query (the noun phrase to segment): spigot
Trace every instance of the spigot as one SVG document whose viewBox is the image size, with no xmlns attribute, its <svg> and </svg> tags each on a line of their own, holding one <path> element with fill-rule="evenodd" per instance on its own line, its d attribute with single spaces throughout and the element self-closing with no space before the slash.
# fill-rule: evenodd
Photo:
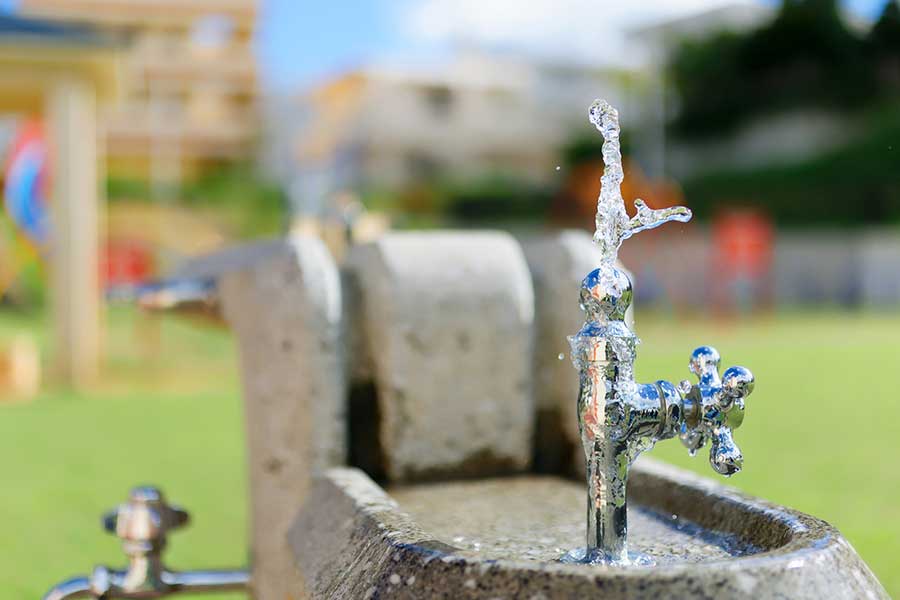
<svg viewBox="0 0 900 600">
<path fill-rule="evenodd" d="M 720 474 L 729 476 L 741 469 L 742 454 L 733 439 L 733 432 L 743 421 L 746 397 L 753 391 L 754 379 L 748 368 L 732 367 L 719 377 L 720 356 L 715 349 L 704 345 L 691 353 L 690 370 L 699 377 L 696 385 L 683 380 L 678 386 L 664 380 L 638 384 L 633 377 L 638 339 L 623 319 L 632 299 L 632 286 L 626 272 L 606 264 L 588 274 L 582 283 L 580 299 L 587 318 L 581 330 L 570 338 L 572 357 L 580 377 L 578 405 L 579 425 L 586 459 L 588 494 L 587 546 L 582 554 L 571 554 L 563 560 L 598 563 L 627 563 L 636 560 L 627 551 L 627 483 L 630 466 L 639 455 L 661 440 L 679 436 L 692 455 L 707 442 L 711 441 L 710 464 Z"/>
<path fill-rule="evenodd" d="M 743 463 L 742 454 L 733 437 L 733 431 L 743 423 L 746 398 L 753 392 L 755 382 L 753 374 L 745 367 L 736 366 L 728 368 L 720 378 L 719 373 L 720 355 L 713 347 L 701 346 L 692 352 L 689 369 L 698 379 L 698 384 L 692 385 L 686 379 L 678 385 L 684 400 L 684 420 L 678 435 L 692 456 L 711 439 L 711 445 L 709 457 L 710 464 L 715 471 L 725 476 L 730 476 L 739 471 Z"/>
<path fill-rule="evenodd" d="M 166 503 L 163 493 L 157 487 L 143 486 L 132 489 L 127 502 L 104 515 L 102 520 L 105 530 L 119 537 L 128 560 L 128 568 L 118 571 L 102 566 L 96 567 L 91 576 L 74 578 L 57 585 L 44 596 L 44 600 L 63 600 L 71 598 L 120 599 L 144 599 L 159 598 L 178 592 L 215 592 L 247 589 L 250 574 L 245 570 L 203 571 L 178 572 L 165 569 L 161 555 L 166 546 L 168 533 L 184 526 L 189 522 L 189 514 L 183 509 Z"/>
<path fill-rule="evenodd" d="M 620 245 L 634 234 L 673 221 L 688 222 L 692 213 L 686 206 L 653 210 L 640 200 L 635 201 L 635 216 L 629 219 L 620 188 L 623 178 L 618 111 L 604 100 L 596 100 L 589 110 L 589 119 L 603 135 L 604 170 L 598 202 L 594 240 L 600 248 L 600 267 L 588 274 L 581 284 L 580 303 L 587 317 L 580 331 L 569 338 L 573 362 L 579 373 L 578 419 L 585 457 L 587 486 L 587 544 L 561 558 L 566 562 L 619 563 L 633 562 L 627 550 L 627 484 L 629 468 L 639 454 L 651 448 L 658 441 L 679 435 L 692 455 L 710 439 L 710 464 L 718 473 L 729 476 L 741 469 L 743 459 L 732 433 L 743 422 L 745 400 L 754 387 L 754 376 L 744 367 L 730 367 L 719 379 L 719 352 L 705 345 L 692 353 L 690 368 L 700 381 L 695 386 L 684 380 L 677 387 L 665 380 L 642 384 L 635 382 L 634 369 L 638 339 L 623 318 L 633 299 L 632 283 L 625 272 L 615 266 Z"/>
</svg>

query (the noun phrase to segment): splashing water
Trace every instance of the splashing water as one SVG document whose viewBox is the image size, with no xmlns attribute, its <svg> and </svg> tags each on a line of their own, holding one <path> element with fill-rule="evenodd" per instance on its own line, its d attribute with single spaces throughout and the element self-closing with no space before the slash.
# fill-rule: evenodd
<svg viewBox="0 0 900 600">
<path fill-rule="evenodd" d="M 621 185 L 624 178 L 620 145 L 620 131 L 618 111 L 605 100 L 599 99 L 590 106 L 589 119 L 602 134 L 604 141 L 602 151 L 604 167 L 596 217 L 596 229 L 593 241 L 600 246 L 602 266 L 610 265 L 615 262 L 618 250 L 624 240 L 641 231 L 654 228 L 670 221 L 688 222 L 693 214 L 687 207 L 679 206 L 660 209 L 652 209 L 639 199 L 635 200 L 636 216 L 629 219 L 621 192 Z"/>
<path fill-rule="evenodd" d="M 653 446 L 654 438 L 644 435 L 629 438 L 626 413 L 630 410 L 639 391 L 634 379 L 635 346 L 639 341 L 623 319 L 623 312 L 616 308 L 631 303 L 630 281 L 615 265 L 619 248 L 624 240 L 641 231 L 657 227 L 669 221 L 688 222 L 693 215 L 688 208 L 680 206 L 653 210 L 640 199 L 635 200 L 636 215 L 629 219 L 621 190 L 624 174 L 621 155 L 618 111 L 604 100 L 596 100 L 590 108 L 589 117 L 604 138 L 602 152 L 604 167 L 597 209 L 594 241 L 601 249 L 600 265 L 582 283 L 582 294 L 587 290 L 597 305 L 587 312 L 586 323 L 576 335 L 569 338 L 573 362 L 580 373 L 578 409 L 579 427 L 586 456 L 588 493 L 587 530 L 587 545 L 564 556 L 562 562 L 585 562 L 593 564 L 650 564 L 642 557 L 626 551 L 625 536 L 627 530 L 626 491 L 628 468 L 638 455 Z"/>
</svg>

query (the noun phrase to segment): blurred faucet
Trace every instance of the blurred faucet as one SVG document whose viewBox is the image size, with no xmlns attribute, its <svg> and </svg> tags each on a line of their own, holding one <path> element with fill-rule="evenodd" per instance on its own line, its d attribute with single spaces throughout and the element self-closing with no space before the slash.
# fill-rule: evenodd
<svg viewBox="0 0 900 600">
<path fill-rule="evenodd" d="M 196 277 L 165 280 L 133 286 L 117 286 L 107 291 L 107 299 L 112 302 L 135 303 L 143 310 L 154 313 L 171 313 L 216 325 L 224 325 L 216 282 L 214 277 Z"/>
<path fill-rule="evenodd" d="M 218 570 L 179 572 L 166 569 L 162 562 L 162 552 L 166 545 L 168 532 L 188 524 L 189 516 L 185 510 L 166 504 L 162 491 L 153 487 L 137 487 L 131 491 L 128 501 L 104 516 L 103 523 L 106 530 L 116 534 L 123 542 L 123 548 L 128 558 L 128 567 L 124 570 L 113 570 L 103 566 L 96 567 L 90 577 L 76 577 L 58 584 L 45 595 L 43 600 L 65 600 L 70 598 L 121 599 L 155 599 L 182 592 L 221 592 L 247 589 L 249 584 L 249 572 L 245 570 Z"/>
</svg>

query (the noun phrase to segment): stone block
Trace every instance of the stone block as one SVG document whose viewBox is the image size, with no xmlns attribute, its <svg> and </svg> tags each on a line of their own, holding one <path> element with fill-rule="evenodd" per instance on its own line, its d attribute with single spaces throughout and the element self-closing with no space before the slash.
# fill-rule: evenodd
<svg viewBox="0 0 900 600">
<path fill-rule="evenodd" d="M 439 233 L 392 233 L 369 245 L 354 247 L 347 263 L 357 287 L 360 332 L 348 333 L 366 345 L 361 354 L 369 357 L 380 416 L 379 435 L 386 474 L 392 480 L 485 475 L 521 471 L 530 465 L 534 414 L 531 390 L 532 370 L 531 347 L 534 310 L 530 276 L 520 245 L 508 234 L 488 232 L 468 233 L 443 232 Z"/>
<path fill-rule="evenodd" d="M 314 237 L 299 237 L 269 244 L 263 251 L 253 246 L 253 260 L 235 251 L 237 269 L 222 269 L 218 284 L 225 317 L 237 336 L 244 392 L 250 487 L 252 576 L 254 597 L 258 600 L 283 600 L 294 597 L 289 590 L 297 583 L 285 538 L 297 506 L 304 501 L 314 471 L 344 463 L 346 450 L 345 419 L 346 387 L 341 350 L 341 294 L 338 270 L 323 243 Z"/>
</svg>

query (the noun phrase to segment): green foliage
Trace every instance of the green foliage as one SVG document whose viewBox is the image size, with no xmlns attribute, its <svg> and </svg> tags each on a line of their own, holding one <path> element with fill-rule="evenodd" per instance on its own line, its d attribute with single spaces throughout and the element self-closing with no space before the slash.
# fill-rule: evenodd
<svg viewBox="0 0 900 600">
<path fill-rule="evenodd" d="M 890 0 L 885 6 L 883 13 L 870 32 L 867 40 L 870 51 L 874 57 L 900 57 L 900 5 L 894 0 Z"/>
<path fill-rule="evenodd" d="M 570 140 L 562 149 L 562 157 L 565 164 L 572 166 L 587 162 L 598 161 L 602 161 L 602 154 L 603 138 L 594 131 L 590 131 L 585 134 L 578 135 Z M 631 138 L 630 132 L 626 131 L 622 131 L 620 137 L 620 145 L 622 154 L 626 156 L 630 154 L 632 149 Z"/>
<path fill-rule="evenodd" d="M 800 106 L 838 107 L 842 110 L 867 104 L 874 98 L 888 94 L 888 88 L 879 76 L 867 47 L 877 48 L 881 57 L 887 54 L 900 59 L 900 47 L 897 43 L 897 6 L 891 1 L 870 40 L 859 38 L 847 29 L 839 14 L 835 0 L 785 0 L 775 19 L 757 30 L 742 34 L 722 33 L 705 40 L 685 42 L 676 52 L 670 64 L 671 78 L 681 101 L 681 110 L 673 124 L 677 133 L 683 136 L 720 133 L 759 113 Z"/>
<path fill-rule="evenodd" d="M 473 180 L 436 181 L 429 184 L 414 185 L 398 193 L 381 190 L 369 190 L 363 197 L 363 203 L 370 210 L 391 214 L 395 218 L 394 225 L 400 228 L 426 229 L 444 226 L 490 226 L 514 223 L 537 223 L 545 219 L 553 199 L 554 190 L 533 184 L 516 177 L 498 173 Z"/>
<path fill-rule="evenodd" d="M 550 207 L 553 196 L 551 191 L 515 179 L 497 175 L 468 184 L 449 185 L 443 192 L 445 213 L 450 219 L 462 224 L 483 224 L 512 221 L 525 222 L 535 222 L 544 220 Z"/>
<path fill-rule="evenodd" d="M 186 182 L 176 194 L 175 204 L 186 206 L 215 210 L 236 224 L 237 234 L 244 238 L 259 237 L 281 233 L 285 225 L 287 206 L 285 197 L 279 186 L 265 181 L 251 164 L 228 164 L 211 169 L 193 181 Z M 152 191 L 148 181 L 131 179 L 109 178 L 107 182 L 107 195 L 111 202 L 120 200 L 152 202 Z"/>
<path fill-rule="evenodd" d="M 244 164 L 227 166 L 209 172 L 196 181 L 186 185 L 183 191 L 185 205 L 217 209 L 230 212 L 238 223 L 241 237 L 257 237 L 279 234 L 284 230 L 287 207 L 286 198 L 279 187 L 262 179 L 252 166 Z"/>
<path fill-rule="evenodd" d="M 670 67 L 672 81 L 681 101 L 681 109 L 674 123 L 677 133 L 700 135 L 723 131 L 734 125 L 742 112 L 746 109 L 746 83 L 736 68 L 743 38 L 729 32 L 722 32 L 705 41 L 686 41 L 672 59 Z"/>
<path fill-rule="evenodd" d="M 800 162 L 742 170 L 722 171 L 685 181 L 684 188 L 692 207 L 700 217 L 707 217 L 714 213 L 719 203 L 740 204 L 762 208 L 774 217 L 779 224 L 813 225 L 820 224 L 843 225 L 869 223 L 900 222 L 900 111 L 892 110 L 871 115 L 867 135 L 840 149 Z"/>
<path fill-rule="evenodd" d="M 0 236 L 4 253 L 0 259 L 6 261 L 5 267 L 12 271 L 12 280 L 4 283 L 5 287 L 0 290 L 0 303 L 24 309 L 40 308 L 46 300 L 47 275 L 46 266 L 37 249 L 31 246 L 6 214 L 0 214 Z"/>
</svg>

